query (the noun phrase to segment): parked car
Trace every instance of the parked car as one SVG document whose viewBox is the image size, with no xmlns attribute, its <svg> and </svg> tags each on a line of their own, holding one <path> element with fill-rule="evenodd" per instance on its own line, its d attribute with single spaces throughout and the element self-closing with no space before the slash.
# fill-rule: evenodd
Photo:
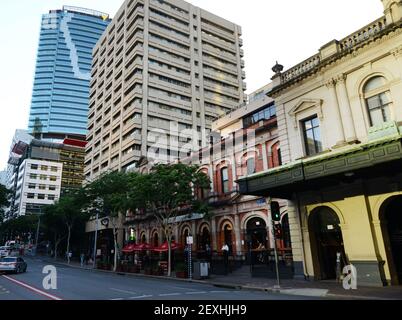
<svg viewBox="0 0 402 320">
<path fill-rule="evenodd" d="M 0 258 L 6 257 L 10 255 L 11 249 L 11 247 L 7 246 L 1 246 L 0 249 Z"/>
<path fill-rule="evenodd" d="M 27 263 L 20 257 L 6 257 L 1 259 L 0 260 L 0 272 L 10 272 L 19 273 L 26 272 L 27 270 Z"/>
</svg>

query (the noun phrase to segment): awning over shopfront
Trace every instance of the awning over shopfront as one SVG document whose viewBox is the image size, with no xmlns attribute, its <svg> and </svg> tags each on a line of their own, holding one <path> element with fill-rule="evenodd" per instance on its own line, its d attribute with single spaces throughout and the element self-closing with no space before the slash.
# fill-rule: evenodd
<svg viewBox="0 0 402 320">
<path fill-rule="evenodd" d="M 129 245 L 128 245 L 122 249 L 122 252 L 125 253 L 129 254 L 134 252 L 135 250 L 134 251 L 135 247 L 135 244 L 131 244 Z"/>
<path fill-rule="evenodd" d="M 402 135 L 398 134 L 393 136 L 354 146 L 349 146 L 331 151 L 317 156 L 304 159 L 270 170 L 243 178 L 237 181 L 240 187 L 240 193 L 246 195 L 267 196 L 285 199 L 291 199 L 294 193 L 309 190 L 318 190 L 322 187 L 339 184 L 343 180 L 354 177 L 363 179 L 393 171 L 400 172 L 402 167 L 400 166 L 402 158 Z"/>
<path fill-rule="evenodd" d="M 136 245 L 135 244 L 134 251 L 138 252 L 149 251 L 155 250 L 153 249 L 155 248 L 151 245 L 147 243 L 144 243 Z"/>
<path fill-rule="evenodd" d="M 158 252 L 167 252 L 168 250 L 168 242 L 165 242 L 160 246 L 156 248 L 153 249 L 153 251 Z M 174 250 L 182 249 L 182 246 L 174 241 L 172 241 L 171 248 L 174 252 Z"/>
</svg>

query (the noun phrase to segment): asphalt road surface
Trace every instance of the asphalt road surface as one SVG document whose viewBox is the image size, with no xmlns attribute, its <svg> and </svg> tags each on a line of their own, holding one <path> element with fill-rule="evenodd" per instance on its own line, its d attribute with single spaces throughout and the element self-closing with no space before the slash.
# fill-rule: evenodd
<svg viewBox="0 0 402 320">
<path fill-rule="evenodd" d="M 205 301 L 216 300 L 303 300 L 311 300 L 311 297 L 304 297 L 254 291 L 237 290 L 222 288 L 218 288 L 208 284 L 191 283 L 176 281 L 140 278 L 73 268 L 56 264 L 57 276 L 57 289 L 46 290 L 42 284 L 45 276 L 42 272 L 46 264 L 39 260 L 26 259 L 28 266 L 28 273 L 0 275 L 0 300 L 114 300 L 118 301 L 127 300 L 158 300 L 165 301 L 201 300 Z"/>
</svg>

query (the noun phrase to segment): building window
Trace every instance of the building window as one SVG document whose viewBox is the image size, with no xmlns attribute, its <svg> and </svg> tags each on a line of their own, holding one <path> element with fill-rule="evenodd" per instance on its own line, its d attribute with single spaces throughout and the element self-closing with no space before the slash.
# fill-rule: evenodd
<svg viewBox="0 0 402 320">
<path fill-rule="evenodd" d="M 53 172 L 57 172 L 58 170 L 58 168 L 57 167 L 53 167 L 52 165 L 51 170 Z"/>
<path fill-rule="evenodd" d="M 45 199 L 45 195 L 43 194 L 38 194 L 38 199 L 43 200 Z"/>
<path fill-rule="evenodd" d="M 50 176 L 50 181 L 54 181 L 52 182 L 57 181 L 57 177 L 55 176 Z"/>
<path fill-rule="evenodd" d="M 221 171 L 222 192 L 224 193 L 228 193 L 229 191 L 229 175 L 228 168 L 223 168 Z"/>
<path fill-rule="evenodd" d="M 55 191 L 56 190 L 56 186 L 49 186 L 49 190 L 51 191 Z"/>
<path fill-rule="evenodd" d="M 387 87 L 387 82 L 385 78 L 380 76 L 376 76 L 378 77 L 371 78 L 366 84 L 364 88 L 364 96 L 369 116 L 370 126 L 375 126 L 380 124 L 391 120 L 391 113 L 390 108 L 392 103 L 390 93 Z"/>
<path fill-rule="evenodd" d="M 30 189 L 35 189 L 36 187 L 36 185 L 34 184 L 29 184 L 28 187 Z"/>
<path fill-rule="evenodd" d="M 29 178 L 30 176 L 30 179 L 37 179 L 37 174 L 30 174 Z"/>
<path fill-rule="evenodd" d="M 42 171 L 48 171 L 48 166 L 42 165 L 41 168 Z"/>
<path fill-rule="evenodd" d="M 247 127 L 251 126 L 257 123 L 262 120 L 269 120 L 275 117 L 276 117 L 276 108 L 275 104 L 271 103 L 269 105 L 258 111 L 257 111 L 251 115 L 244 118 L 243 123 L 244 121 L 244 126 Z"/>
<path fill-rule="evenodd" d="M 34 170 L 38 170 L 38 165 L 36 164 L 31 164 L 31 169 Z"/>
<path fill-rule="evenodd" d="M 53 195 L 48 195 L 48 200 L 53 201 L 55 200 L 55 196 Z"/>
<path fill-rule="evenodd" d="M 256 170 L 255 165 L 255 159 L 254 157 L 247 159 L 247 175 L 251 175 L 255 173 Z"/>
<path fill-rule="evenodd" d="M 47 180 L 47 176 L 45 175 L 40 175 L 40 180 Z"/>
<path fill-rule="evenodd" d="M 322 143 L 320 130 L 319 123 L 317 116 L 314 117 L 303 121 L 304 143 L 305 141 L 306 154 L 309 156 L 322 152 Z"/>
<path fill-rule="evenodd" d="M 34 199 L 35 198 L 35 194 L 29 193 L 28 192 L 27 198 L 30 199 Z"/>
<path fill-rule="evenodd" d="M 39 190 L 46 190 L 46 185 L 39 185 Z"/>
</svg>

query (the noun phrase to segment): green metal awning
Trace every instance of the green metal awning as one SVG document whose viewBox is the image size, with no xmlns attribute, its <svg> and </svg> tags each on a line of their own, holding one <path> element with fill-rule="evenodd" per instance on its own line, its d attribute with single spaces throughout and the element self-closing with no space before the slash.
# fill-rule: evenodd
<svg viewBox="0 0 402 320">
<path fill-rule="evenodd" d="M 360 170 L 385 164 L 393 161 L 402 159 L 402 146 L 401 142 L 402 136 L 398 134 L 392 137 L 380 139 L 364 144 L 351 147 L 347 147 L 316 156 L 294 162 L 268 171 L 242 178 L 237 181 L 240 187 L 240 193 L 247 195 L 269 195 L 277 197 L 289 198 L 293 192 L 305 190 L 308 182 L 326 178 L 342 174 L 354 173 Z"/>
</svg>

